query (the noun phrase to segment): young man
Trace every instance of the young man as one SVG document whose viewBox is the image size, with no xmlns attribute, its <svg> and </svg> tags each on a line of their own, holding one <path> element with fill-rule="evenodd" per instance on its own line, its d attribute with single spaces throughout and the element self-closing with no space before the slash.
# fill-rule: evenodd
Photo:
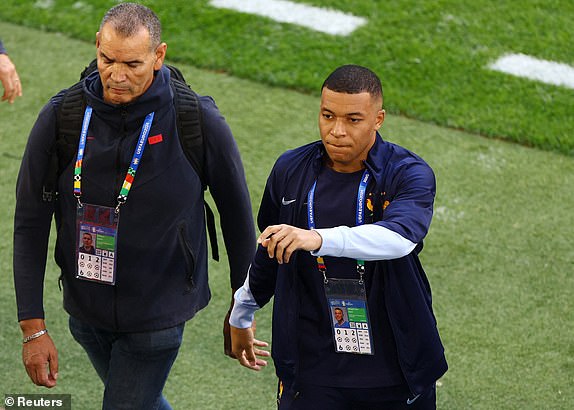
<svg viewBox="0 0 574 410">
<path fill-rule="evenodd" d="M 55 345 L 46 330 L 42 297 L 48 238 L 54 212 L 58 229 L 55 259 L 61 269 L 65 309 L 70 314 L 70 332 L 86 351 L 104 386 L 103 409 L 171 409 L 162 394 L 163 388 L 180 346 L 185 323 L 209 302 L 210 294 L 207 278 L 207 249 L 202 180 L 186 156 L 179 138 L 169 69 L 163 65 L 167 46 L 161 39 L 161 25 L 156 15 L 146 7 L 131 3 L 121 3 L 107 12 L 96 35 L 97 71 L 84 78 L 82 91 L 86 101 L 83 128 L 78 130 L 77 157 L 65 167 L 58 179 L 59 195 L 55 202 L 45 202 L 42 194 L 43 176 L 49 168 L 50 150 L 56 139 L 58 111 L 62 104 L 64 91 L 52 98 L 41 112 L 30 135 L 18 178 L 14 241 L 14 274 L 19 318 L 24 337 L 23 358 L 26 371 L 35 384 L 50 387 L 57 385 L 58 357 Z M 243 283 L 255 246 L 255 235 L 250 200 L 240 156 L 229 128 L 211 97 L 199 97 L 205 154 L 204 175 L 219 211 L 230 267 L 231 289 L 237 289 Z M 78 252 L 83 231 L 98 233 L 95 255 Z M 31 247 L 30 243 L 42 243 L 41 247 Z"/>
<path fill-rule="evenodd" d="M 319 119 L 321 140 L 287 152 L 278 159 L 268 179 L 258 216 L 258 224 L 262 232 L 258 240 L 260 244 L 244 285 L 235 295 L 236 303 L 231 316 L 233 352 L 243 366 L 256 370 L 265 365 L 263 343 L 254 339 L 251 325 L 255 311 L 274 297 L 272 354 L 280 384 L 278 395 L 279 409 L 431 409 L 436 407 L 435 381 L 448 369 L 432 309 L 430 287 L 418 257 L 431 221 L 436 181 L 431 168 L 419 157 L 403 148 L 383 140 L 378 132 L 385 118 L 381 84 L 377 75 L 363 67 L 350 65 L 337 68 L 323 83 Z M 335 327 L 330 312 L 336 307 L 347 309 L 349 329 Z"/>
</svg>

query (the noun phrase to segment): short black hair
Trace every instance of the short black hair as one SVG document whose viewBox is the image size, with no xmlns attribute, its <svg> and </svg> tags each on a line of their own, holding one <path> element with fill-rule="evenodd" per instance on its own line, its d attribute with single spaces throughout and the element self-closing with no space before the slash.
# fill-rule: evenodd
<svg viewBox="0 0 574 410">
<path fill-rule="evenodd" d="M 383 91 L 380 79 L 373 71 L 365 67 L 357 65 L 343 65 L 334 70 L 327 78 L 322 85 L 321 90 L 327 88 L 332 91 L 341 93 L 356 94 L 367 92 L 374 98 L 380 97 L 383 101 Z"/>
<path fill-rule="evenodd" d="M 120 3 L 107 11 L 102 20 L 100 26 L 100 32 L 105 24 L 110 23 L 116 32 L 125 37 L 130 37 L 136 34 L 143 27 L 148 30 L 150 37 L 150 45 L 153 50 L 159 46 L 161 42 L 161 24 L 159 19 L 155 13 L 150 9 L 142 5 L 134 3 Z"/>
</svg>

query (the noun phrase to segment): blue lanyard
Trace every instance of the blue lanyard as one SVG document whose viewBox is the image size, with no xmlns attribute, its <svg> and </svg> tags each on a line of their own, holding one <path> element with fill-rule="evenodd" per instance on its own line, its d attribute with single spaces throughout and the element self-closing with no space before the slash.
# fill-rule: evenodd
<svg viewBox="0 0 574 410">
<path fill-rule="evenodd" d="M 364 224 L 365 202 L 367 187 L 370 177 L 370 173 L 367 168 L 364 170 L 358 189 L 356 211 L 356 225 L 358 226 Z M 314 199 L 317 182 L 316 179 L 308 194 L 307 203 L 308 225 L 309 229 L 315 229 Z M 323 273 L 325 282 L 327 282 L 326 273 L 326 267 L 322 256 L 317 256 L 317 263 L 319 271 Z M 360 276 L 360 281 L 362 284 L 362 277 L 364 273 L 364 260 L 357 260 L 357 270 Z"/>
<path fill-rule="evenodd" d="M 366 168 L 360 182 L 357 195 L 356 218 L 356 226 L 364 224 L 364 214 L 366 191 L 367 187 L 370 177 L 370 172 Z M 307 206 L 308 214 L 308 225 L 309 229 L 315 229 L 315 224 L 314 201 L 315 191 L 317 182 L 316 179 L 308 194 Z"/>
<path fill-rule="evenodd" d="M 77 155 L 74 172 L 74 194 L 79 201 L 81 194 L 81 174 L 83 158 L 85 150 L 86 143 L 89 124 L 91 119 L 92 110 L 92 106 L 87 106 L 85 110 L 80 137 Z"/>
<path fill-rule="evenodd" d="M 145 118 L 134 153 L 118 198 L 118 204 L 115 211 L 118 212 L 120 205 L 126 202 L 130 190 L 143 154 L 148 138 L 154 116 L 154 112 L 150 112 Z M 75 166 L 74 175 L 74 194 L 78 200 L 79 205 L 82 205 L 80 200 L 81 194 L 81 182 L 82 164 L 86 146 L 88 129 L 91 118 L 92 110 L 92 106 L 87 106 L 85 110 Z"/>
</svg>

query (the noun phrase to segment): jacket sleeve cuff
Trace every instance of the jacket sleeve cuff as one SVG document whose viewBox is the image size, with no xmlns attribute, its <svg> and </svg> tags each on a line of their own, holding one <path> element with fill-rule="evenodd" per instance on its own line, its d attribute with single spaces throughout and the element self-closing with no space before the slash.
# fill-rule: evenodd
<svg viewBox="0 0 574 410">
<path fill-rule="evenodd" d="M 249 288 L 249 275 L 247 275 L 244 285 L 236 291 L 234 297 L 235 301 L 229 320 L 230 325 L 234 327 L 243 329 L 251 327 L 254 320 L 255 312 L 260 309 L 253 296 Z"/>
</svg>

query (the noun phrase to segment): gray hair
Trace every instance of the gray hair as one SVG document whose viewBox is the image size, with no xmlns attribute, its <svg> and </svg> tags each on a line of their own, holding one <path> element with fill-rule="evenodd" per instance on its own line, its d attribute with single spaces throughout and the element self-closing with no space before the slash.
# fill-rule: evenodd
<svg viewBox="0 0 574 410">
<path fill-rule="evenodd" d="M 156 14 L 150 9 L 142 5 L 134 3 L 121 3 L 113 7 L 104 15 L 99 28 L 100 32 L 105 24 L 111 24 L 116 32 L 125 37 L 129 37 L 134 35 L 143 27 L 148 30 L 150 37 L 150 46 L 152 50 L 161 44 L 161 24 Z"/>
</svg>

